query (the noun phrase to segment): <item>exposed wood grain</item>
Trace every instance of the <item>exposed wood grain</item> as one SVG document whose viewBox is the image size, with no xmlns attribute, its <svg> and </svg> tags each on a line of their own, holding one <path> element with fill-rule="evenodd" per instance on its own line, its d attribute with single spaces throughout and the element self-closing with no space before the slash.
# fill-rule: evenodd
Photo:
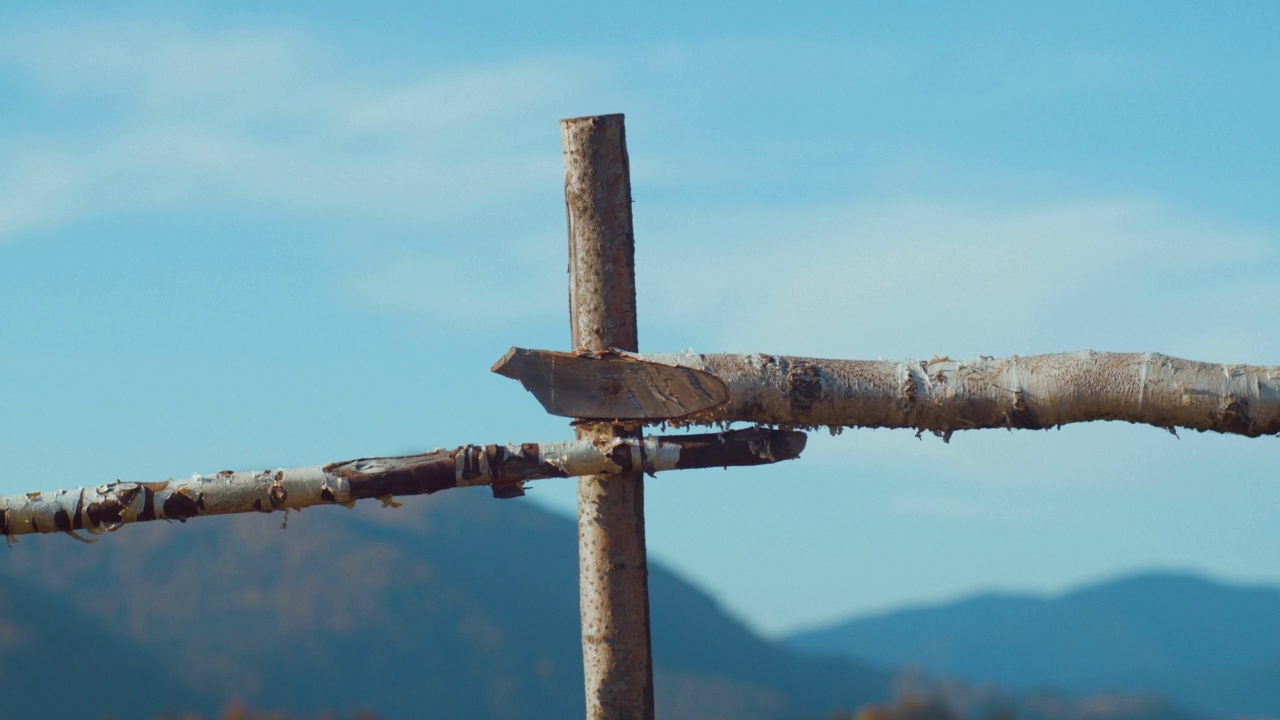
<svg viewBox="0 0 1280 720">
<path fill-rule="evenodd" d="M 625 355 L 610 353 L 604 355 L 528 350 L 513 348 L 491 368 L 493 372 L 518 380 L 536 397 L 548 413 L 559 416 L 599 420 L 628 419 L 659 421 L 682 417 L 716 408 L 728 400 L 728 389 L 724 382 L 705 372 L 666 364 L 638 361 Z M 605 356 L 619 362 L 600 362 L 584 361 Z"/>
</svg>

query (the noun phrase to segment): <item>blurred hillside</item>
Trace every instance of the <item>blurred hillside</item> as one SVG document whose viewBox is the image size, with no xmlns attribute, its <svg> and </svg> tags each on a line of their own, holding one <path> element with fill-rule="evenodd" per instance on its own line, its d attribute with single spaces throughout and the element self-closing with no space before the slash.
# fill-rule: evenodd
<svg viewBox="0 0 1280 720">
<path fill-rule="evenodd" d="M 0 688 L 6 698 L 5 717 L 145 718 L 365 719 L 582 717 L 575 523 L 523 502 L 494 501 L 482 488 L 407 499 L 403 507 L 316 508 L 304 513 L 197 518 L 181 526 L 155 522 L 129 526 L 88 546 L 60 536 L 23 537 L 0 555 Z M 1068 655 L 1038 623 L 1062 622 L 1053 614 L 1023 617 L 1024 625 L 1010 625 L 1003 604 L 921 625 L 898 619 L 875 633 L 854 627 L 792 639 L 798 650 L 760 638 L 696 588 L 655 564 L 650 570 L 658 716 L 668 720 L 779 720 L 860 717 L 873 720 L 946 716 L 976 720 L 1187 720 L 1198 717 L 1120 684 L 1082 696 L 1068 682 L 1054 692 L 1050 676 L 1036 677 L 1055 657 L 1063 667 L 1108 668 L 1117 662 L 1117 646 L 1093 647 L 1097 655 Z M 1000 656 L 992 648 L 1020 633 L 1045 643 L 1039 666 L 1011 657 L 1024 672 L 1005 688 L 945 680 Z M 1129 587 L 1130 610 L 1150 620 L 1197 617 L 1165 595 L 1139 591 L 1152 581 L 1140 579 L 1108 591 L 1080 593 L 1110 608 L 1118 591 Z M 852 637 L 879 666 L 851 657 L 821 657 Z M 951 663 L 928 676 L 879 668 L 923 664 L 918 658 Z M 1253 636 L 1252 648 L 1263 656 L 1276 636 Z M 1133 633 L 1117 635 L 1116 642 L 1135 650 Z M 1084 639 L 1079 623 L 1056 631 Z M 1104 613 L 1099 627 L 1121 630 Z M 1200 586 L 1188 580 L 1172 582 L 1171 589 Z"/>
<path fill-rule="evenodd" d="M 1009 595 L 986 595 L 944 605 L 904 610 L 850 621 L 795 634 L 788 641 L 791 647 L 816 655 L 858 657 L 896 667 L 914 666 L 939 675 L 1026 691 L 1050 687 L 1078 695 L 1118 691 L 1165 696 L 1178 704 L 1220 716 L 1280 717 L 1280 588 L 1232 586 L 1185 574 L 1151 573 L 1118 579 L 1051 598 Z"/>
<path fill-rule="evenodd" d="M 410 499 L 394 511 L 367 502 L 353 511 L 333 507 L 292 514 L 284 531 L 278 514 L 194 519 L 182 526 L 154 523 L 129 526 L 88 546 L 60 536 L 24 537 L 0 555 L 0 570 L 10 593 L 0 608 L 0 686 L 15 717 L 144 717 L 156 710 L 190 710 L 212 715 L 234 700 L 259 710 L 314 717 L 323 711 L 376 713 L 379 718 L 538 718 L 583 716 L 575 524 L 522 502 L 493 501 L 483 489 Z M 650 575 L 657 703 L 661 717 L 772 719 L 812 717 L 890 697 L 891 675 L 856 661 L 809 658 L 762 639 L 722 611 L 710 597 L 656 565 Z"/>
</svg>

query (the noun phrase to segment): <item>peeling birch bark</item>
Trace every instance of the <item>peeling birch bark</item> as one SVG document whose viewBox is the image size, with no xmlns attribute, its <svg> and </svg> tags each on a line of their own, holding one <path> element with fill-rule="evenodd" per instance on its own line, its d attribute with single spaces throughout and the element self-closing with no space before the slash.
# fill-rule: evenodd
<svg viewBox="0 0 1280 720">
<path fill-rule="evenodd" d="M 1083 352 L 993 359 L 986 356 L 960 362 L 944 357 L 921 362 L 833 360 L 758 354 L 640 354 L 636 353 L 576 354 L 514 349 L 495 366 L 495 371 L 518 379 L 537 397 L 572 398 L 575 416 L 590 418 L 622 408 L 678 407 L 699 409 L 670 418 L 647 415 L 611 419 L 682 425 L 746 422 L 787 427 L 832 427 L 911 428 L 948 438 L 957 430 L 992 428 L 1046 429 L 1076 422 L 1119 420 L 1156 426 L 1256 436 L 1280 434 L 1280 368 L 1195 362 L 1154 353 L 1134 354 Z M 700 397 L 691 382 L 669 387 L 651 381 L 665 374 L 644 367 L 649 364 L 683 368 L 712 376 L 729 389 L 727 402 L 711 391 Z M 598 397 L 603 374 L 591 367 L 611 364 L 607 382 L 623 386 L 618 392 L 634 399 L 625 404 L 610 400 L 586 401 L 593 383 Z M 684 393 L 675 399 L 650 399 L 673 391 Z M 715 387 L 703 379 L 699 387 Z"/>
<path fill-rule="evenodd" d="M 195 516 L 299 509 L 319 505 L 351 505 L 359 499 L 378 498 L 389 504 L 394 496 L 429 494 L 447 488 L 490 485 L 498 498 L 522 496 L 524 481 L 544 478 L 766 464 L 798 457 L 805 445 L 804 433 L 752 429 L 714 434 L 646 437 L 642 439 L 614 438 L 597 444 L 588 440 L 500 445 L 471 445 L 410 456 L 356 459 L 319 466 L 243 472 L 228 471 L 160 482 L 115 482 L 92 488 L 0 496 L 0 534 L 10 537 L 20 534 L 85 531 L 94 534 L 115 530 L 125 524 L 153 520 L 185 520 Z"/>
</svg>

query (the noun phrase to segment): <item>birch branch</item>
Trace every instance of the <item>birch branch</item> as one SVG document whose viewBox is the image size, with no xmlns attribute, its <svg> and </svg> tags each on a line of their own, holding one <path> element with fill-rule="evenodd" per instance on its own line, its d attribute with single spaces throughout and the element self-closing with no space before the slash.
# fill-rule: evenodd
<svg viewBox="0 0 1280 720">
<path fill-rule="evenodd" d="M 195 516 L 250 512 L 269 512 L 335 504 L 351 507 L 359 499 L 378 498 L 391 505 L 393 496 L 425 494 L 456 487 L 491 485 L 496 498 L 522 496 L 524 481 L 544 478 L 717 467 L 760 465 L 798 457 L 805 445 L 804 433 L 752 429 L 708 434 L 615 439 L 600 443 L 588 440 L 500 445 L 472 445 L 410 456 L 357 459 L 317 466 L 244 472 L 228 471 L 160 482 L 115 482 L 92 488 L 0 496 L 0 534 L 10 537 L 21 534 L 85 530 L 93 534 L 115 530 L 127 523 L 164 519 L 184 521 Z"/>
<path fill-rule="evenodd" d="M 991 428 L 1046 429 L 1080 421 L 1119 420 L 1156 426 L 1256 436 L 1280 434 L 1280 368 L 1195 362 L 1154 353 L 1134 354 L 1083 352 L 994 359 L 986 356 L 960 362 L 944 357 L 919 362 L 831 360 L 758 354 L 712 354 L 562 353 L 514 348 L 492 369 L 520 381 L 554 414 L 684 425 L 744 422 L 800 428 L 831 427 L 911 428 L 948 438 L 956 430 Z"/>
</svg>

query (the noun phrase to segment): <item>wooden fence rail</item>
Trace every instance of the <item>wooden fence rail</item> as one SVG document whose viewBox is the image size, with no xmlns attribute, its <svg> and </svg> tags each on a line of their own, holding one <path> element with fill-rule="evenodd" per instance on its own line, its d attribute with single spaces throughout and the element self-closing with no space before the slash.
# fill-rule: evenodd
<svg viewBox="0 0 1280 720">
<path fill-rule="evenodd" d="M 834 360 L 759 354 L 707 354 L 569 353 L 513 348 L 492 370 L 518 380 L 553 414 L 577 417 L 603 417 L 651 423 L 704 424 L 743 422 L 790 427 L 912 428 L 949 438 L 954 431 L 973 429 L 1046 429 L 1077 422 L 1120 420 L 1170 429 L 1179 428 L 1254 436 L 1280 435 L 1280 368 L 1198 362 L 1152 353 L 1081 352 L 993 359 L 985 356 L 959 362 L 945 357 L 922 361 L 882 361 Z"/>
<path fill-rule="evenodd" d="M 196 516 L 252 512 L 270 512 L 333 504 L 349 506 L 359 499 L 378 498 L 390 504 L 395 496 L 429 494 L 447 488 L 490 485 L 496 497 L 513 497 L 523 494 L 523 482 L 543 478 L 766 464 L 798 457 L 805 445 L 804 433 L 750 429 L 725 433 L 616 439 L 597 443 L 590 440 L 502 445 L 470 445 L 409 456 L 356 459 L 319 466 L 240 472 L 227 471 L 162 482 L 115 482 L 89 488 L 0 496 L 0 535 L 86 531 L 94 534 L 117 529 L 125 524 L 153 520 L 186 520 Z"/>
</svg>

